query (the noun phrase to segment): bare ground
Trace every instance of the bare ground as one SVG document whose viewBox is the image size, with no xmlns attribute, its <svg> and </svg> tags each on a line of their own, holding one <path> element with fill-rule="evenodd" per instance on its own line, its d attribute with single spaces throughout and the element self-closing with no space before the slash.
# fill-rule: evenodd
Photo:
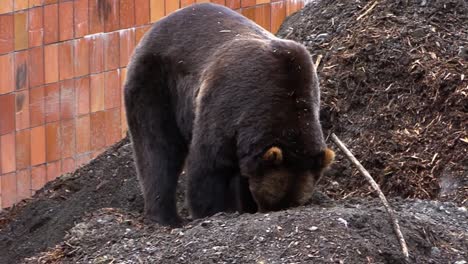
<svg viewBox="0 0 468 264">
<path fill-rule="evenodd" d="M 373 200 L 350 200 L 331 207 L 312 206 L 268 214 L 240 215 L 232 215 L 221 214 L 207 219 L 197 220 L 182 228 L 172 230 L 142 223 L 138 214 L 134 215 L 120 209 L 103 209 L 95 212 L 71 229 L 64 242 L 50 250 L 26 261 L 24 263 L 51 262 L 58 260 L 63 263 L 258 263 L 406 263 L 384 209 L 379 203 Z M 453 263 L 468 259 L 467 210 L 453 204 L 415 200 L 401 201 L 392 201 L 397 210 L 411 254 L 411 263 Z"/>
</svg>

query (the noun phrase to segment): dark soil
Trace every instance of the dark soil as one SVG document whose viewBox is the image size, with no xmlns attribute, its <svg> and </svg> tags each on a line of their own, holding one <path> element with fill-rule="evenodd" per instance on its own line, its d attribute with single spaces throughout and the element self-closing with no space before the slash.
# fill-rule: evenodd
<svg viewBox="0 0 468 264">
<path fill-rule="evenodd" d="M 82 219 L 85 212 L 91 212 L 104 207 L 112 207 L 121 208 L 130 212 L 141 212 L 143 207 L 143 202 L 135 175 L 130 147 L 127 140 L 123 140 L 115 145 L 92 161 L 72 174 L 66 174 L 54 181 L 49 183 L 30 200 L 24 201 L 12 208 L 0 214 L 0 259 L 0 263 L 16 263 L 20 259 L 51 247 L 62 241 L 66 232 Z"/>
<path fill-rule="evenodd" d="M 312 206 L 269 214 L 217 215 L 208 219 L 195 221 L 183 228 L 170 230 L 159 226 L 143 224 L 139 219 L 139 215 L 133 215 L 123 210 L 105 209 L 95 212 L 71 229 L 64 242 L 52 249 L 28 260 L 24 263 L 49 263 L 59 261 L 63 263 L 387 263 L 392 264 L 405 263 L 385 211 L 379 202 L 360 200 L 348 201 L 330 208 Z M 466 210 L 447 203 L 416 201 L 392 201 L 398 212 L 411 254 L 411 263 L 453 263 L 468 259 L 468 214 Z"/>
<path fill-rule="evenodd" d="M 287 19 L 279 30 L 278 36 L 306 44 L 315 62 L 321 56 L 318 69 L 322 91 L 322 107 L 321 118 L 327 134 L 332 132 L 338 135 L 376 179 L 386 194 L 407 197 L 456 201 L 460 204 L 466 204 L 468 197 L 468 25 L 468 4 L 467 0 L 421 1 L 399 1 L 395 0 L 361 1 L 320 0 L 310 4 Z M 328 186 L 329 193 L 336 198 L 353 194 L 366 195 L 370 192 L 362 177 L 349 177 L 357 172 L 351 172 L 349 163 L 339 157 L 330 180 L 336 184 Z"/>
<path fill-rule="evenodd" d="M 338 135 L 376 179 L 389 197 L 436 199 L 440 201 L 427 201 L 397 198 L 391 199 L 409 246 L 412 263 L 450 263 L 468 261 L 468 214 L 466 210 L 468 199 L 468 69 L 466 64 L 468 59 L 468 3 L 462 0 L 428 1 L 423 7 L 420 1 L 343 1 L 321 0 L 308 6 L 287 19 L 278 34 L 283 37 L 300 41 L 309 47 L 315 61 L 322 54 L 319 70 L 322 87 L 322 121 L 327 135 L 332 132 Z M 133 164 L 131 145 L 124 139 L 83 167 L 48 184 L 32 198 L 0 213 L 0 263 L 291 263 L 402 263 L 400 249 L 385 212 L 368 185 L 337 149 L 337 161 L 321 183 L 313 201 L 307 206 L 269 214 L 223 214 L 192 222 L 180 229 L 171 230 L 144 221 L 141 215 L 143 204 Z M 179 188 L 178 200 L 182 216 L 188 216 L 183 201 L 183 189 Z"/>
</svg>

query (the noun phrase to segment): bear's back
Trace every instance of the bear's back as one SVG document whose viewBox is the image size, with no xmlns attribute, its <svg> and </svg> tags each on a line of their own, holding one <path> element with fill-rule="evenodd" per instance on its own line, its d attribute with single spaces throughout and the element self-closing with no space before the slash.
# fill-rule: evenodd
<svg viewBox="0 0 468 264">
<path fill-rule="evenodd" d="M 179 10 L 162 19 L 155 23 L 139 44 L 143 49 L 137 49 L 137 52 L 150 52 L 154 55 L 158 55 L 171 60 L 176 64 L 183 63 L 187 71 L 196 72 L 205 67 L 205 63 L 213 53 L 234 39 L 245 38 L 268 39 L 276 38 L 270 33 L 245 17 L 226 7 L 219 5 L 208 3 L 202 3 L 193 5 Z"/>
</svg>

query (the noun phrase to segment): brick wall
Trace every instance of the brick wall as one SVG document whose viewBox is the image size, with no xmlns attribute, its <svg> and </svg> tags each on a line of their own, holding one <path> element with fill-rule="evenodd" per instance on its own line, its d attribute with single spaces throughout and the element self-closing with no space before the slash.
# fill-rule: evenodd
<svg viewBox="0 0 468 264">
<path fill-rule="evenodd" d="M 30 196 L 47 182 L 66 172 L 70 172 L 97 155 L 124 136 L 126 130 L 121 91 L 126 72 L 126 65 L 134 47 L 153 22 L 181 7 L 197 2 L 210 2 L 189 0 L 0 0 L 0 210 Z M 268 30 L 276 32 L 285 17 L 303 7 L 305 0 L 211 0 L 236 10 Z"/>
</svg>

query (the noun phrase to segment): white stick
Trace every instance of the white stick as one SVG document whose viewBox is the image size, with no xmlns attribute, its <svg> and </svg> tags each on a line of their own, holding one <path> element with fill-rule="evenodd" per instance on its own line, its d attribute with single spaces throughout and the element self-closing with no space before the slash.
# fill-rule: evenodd
<svg viewBox="0 0 468 264">
<path fill-rule="evenodd" d="M 384 205 L 390 217 L 395 232 L 399 241 L 404 256 L 407 258 L 409 257 L 409 254 L 406 242 L 401 232 L 399 225 L 398 220 L 393 210 L 390 206 L 385 196 L 378 185 L 369 173 L 361 164 L 338 137 L 333 133 L 332 133 L 331 137 L 334 143 L 344 152 L 346 157 L 357 167 L 360 172 L 377 192 L 380 199 Z"/>
<path fill-rule="evenodd" d="M 357 17 L 357 19 L 358 21 L 368 14 L 371 10 L 372 11 L 373 8 L 377 5 L 378 1 L 376 1 L 370 6 L 371 7 L 364 12 L 364 13 Z"/>
</svg>

